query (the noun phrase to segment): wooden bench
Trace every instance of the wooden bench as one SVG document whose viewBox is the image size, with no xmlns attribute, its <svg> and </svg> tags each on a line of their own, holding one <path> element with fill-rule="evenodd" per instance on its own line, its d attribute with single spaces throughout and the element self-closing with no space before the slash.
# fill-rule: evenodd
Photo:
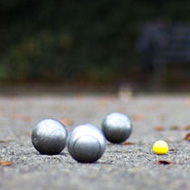
<svg viewBox="0 0 190 190">
<path fill-rule="evenodd" d="M 153 74 L 151 80 L 155 85 L 160 85 L 162 81 L 162 77 L 165 72 L 168 63 L 173 63 L 177 62 L 180 63 L 185 62 L 190 63 L 190 23 L 176 23 L 170 24 L 162 22 L 151 22 L 143 24 L 141 30 L 140 37 L 138 41 L 138 49 L 143 59 L 142 60 L 146 62 L 153 67 Z"/>
</svg>

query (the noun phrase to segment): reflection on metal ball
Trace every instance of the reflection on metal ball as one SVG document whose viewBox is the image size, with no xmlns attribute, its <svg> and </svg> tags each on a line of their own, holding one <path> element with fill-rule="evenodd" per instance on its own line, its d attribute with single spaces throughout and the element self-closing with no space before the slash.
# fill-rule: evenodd
<svg viewBox="0 0 190 190">
<path fill-rule="evenodd" d="M 113 143 L 121 143 L 128 139 L 132 131 L 132 124 L 129 118 L 125 115 L 121 113 L 115 112 L 110 114 L 105 117 L 102 123 L 102 130 L 107 140 Z"/>
<path fill-rule="evenodd" d="M 63 150 L 66 145 L 66 141 L 68 133 L 65 127 L 62 123 L 57 120 L 53 119 L 43 119 L 45 120 L 41 120 L 33 129 L 32 134 L 32 142 L 35 148 L 42 154 L 50 154 L 48 155 L 58 154 Z"/>
<path fill-rule="evenodd" d="M 77 126 L 70 134 L 69 134 L 67 143 L 68 149 L 69 152 L 74 159 L 79 162 L 88 163 L 92 163 L 97 161 L 102 156 L 105 151 L 106 145 L 106 141 L 104 136 L 101 130 L 94 126 L 90 124 L 85 124 Z"/>
</svg>

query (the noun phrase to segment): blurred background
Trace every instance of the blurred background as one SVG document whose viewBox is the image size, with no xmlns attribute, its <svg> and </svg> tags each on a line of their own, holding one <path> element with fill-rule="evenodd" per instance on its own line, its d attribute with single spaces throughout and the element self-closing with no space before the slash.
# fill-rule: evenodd
<svg viewBox="0 0 190 190">
<path fill-rule="evenodd" d="M 91 1 L 83 0 L 1 0 L 0 5 L 0 81 L 1 85 L 7 84 L 46 83 L 63 84 L 87 86 L 112 86 L 116 87 L 122 84 L 129 84 L 142 87 L 158 87 L 163 86 L 169 88 L 171 87 L 186 88 L 190 86 L 190 30 L 189 24 L 190 16 L 190 2 L 186 1 L 168 0 L 161 0 L 157 1 L 153 0 L 99 0 Z"/>
</svg>

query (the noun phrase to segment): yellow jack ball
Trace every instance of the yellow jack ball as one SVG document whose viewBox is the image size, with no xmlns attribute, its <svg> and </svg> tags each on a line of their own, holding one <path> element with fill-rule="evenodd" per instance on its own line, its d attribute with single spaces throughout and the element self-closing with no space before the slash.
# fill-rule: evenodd
<svg viewBox="0 0 190 190">
<path fill-rule="evenodd" d="M 165 141 L 161 140 L 157 141 L 156 141 L 153 146 L 153 150 L 155 154 L 162 155 L 167 153 L 169 148 L 167 143 Z"/>
</svg>

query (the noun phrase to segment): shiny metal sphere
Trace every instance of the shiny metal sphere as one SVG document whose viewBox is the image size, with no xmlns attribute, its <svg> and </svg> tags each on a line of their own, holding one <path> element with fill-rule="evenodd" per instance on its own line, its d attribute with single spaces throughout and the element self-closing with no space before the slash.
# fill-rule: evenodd
<svg viewBox="0 0 190 190">
<path fill-rule="evenodd" d="M 57 120 L 53 119 L 45 119 L 36 124 L 38 125 L 36 125 L 33 129 L 32 134 L 32 142 L 35 148 L 42 154 L 50 154 L 48 155 L 58 154 L 63 150 L 66 145 L 66 141 L 68 134 L 68 133 L 65 127 L 62 123 Z"/>
<path fill-rule="evenodd" d="M 113 143 L 121 143 L 128 139 L 132 131 L 132 124 L 129 118 L 125 115 L 121 113 L 115 112 L 110 114 L 105 117 L 102 123 L 102 130 L 107 140 Z"/>
<path fill-rule="evenodd" d="M 70 133 L 68 137 L 67 144 L 68 150 L 71 155 L 76 161 L 86 163 L 92 163 L 97 161 L 102 156 L 105 151 L 106 145 L 106 140 L 101 130 L 94 126 L 90 124 L 84 124 L 78 126 Z"/>
</svg>

